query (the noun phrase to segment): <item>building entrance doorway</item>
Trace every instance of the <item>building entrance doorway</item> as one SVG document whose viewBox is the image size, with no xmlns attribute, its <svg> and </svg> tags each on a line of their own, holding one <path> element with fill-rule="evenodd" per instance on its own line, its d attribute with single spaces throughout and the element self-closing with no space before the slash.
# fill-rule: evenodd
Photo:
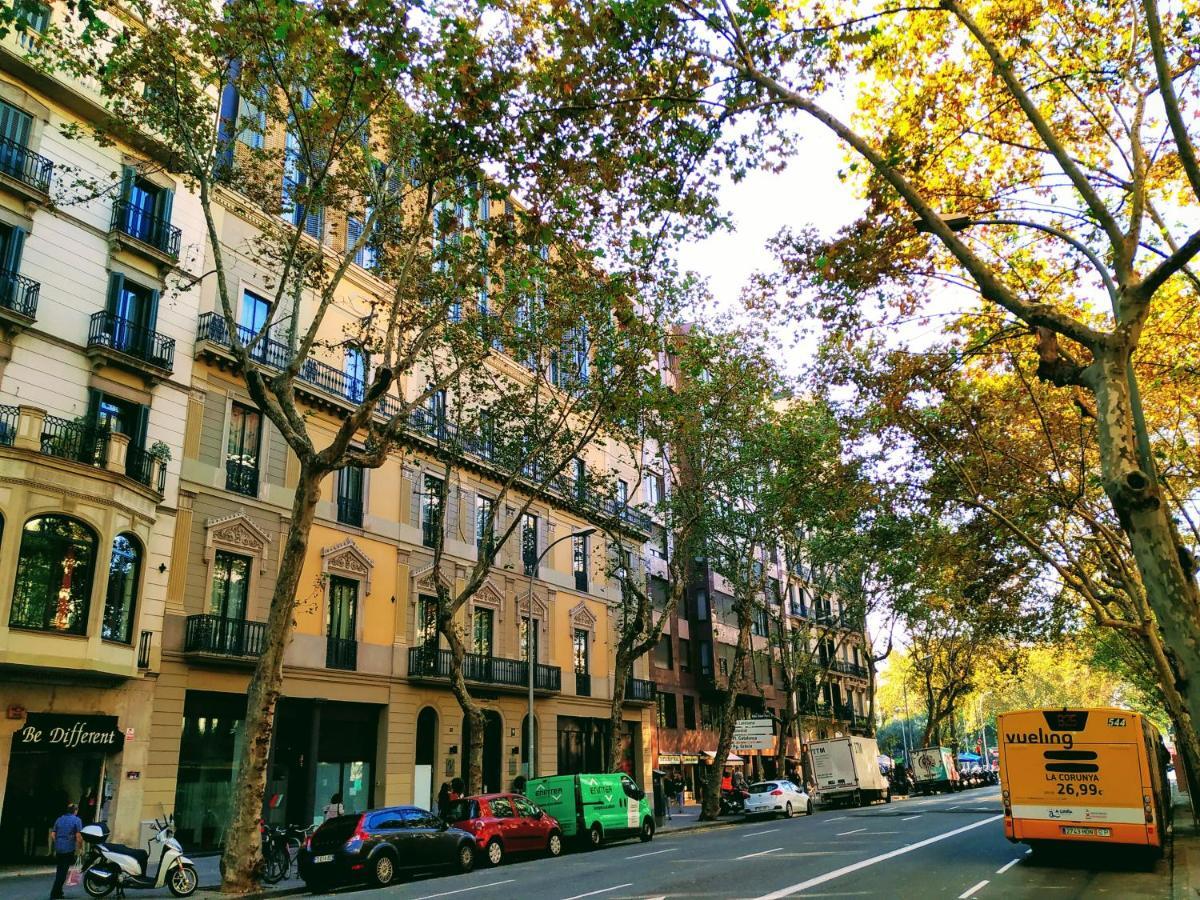
<svg viewBox="0 0 1200 900">
<path fill-rule="evenodd" d="M 491 710 L 484 710 L 485 725 L 482 768 L 482 792 L 493 792 L 503 790 L 501 769 L 502 763 L 502 721 L 498 712 Z M 462 724 L 463 746 L 461 750 L 461 776 L 466 782 L 469 768 L 471 733 L 469 719 L 464 715 Z"/>
</svg>

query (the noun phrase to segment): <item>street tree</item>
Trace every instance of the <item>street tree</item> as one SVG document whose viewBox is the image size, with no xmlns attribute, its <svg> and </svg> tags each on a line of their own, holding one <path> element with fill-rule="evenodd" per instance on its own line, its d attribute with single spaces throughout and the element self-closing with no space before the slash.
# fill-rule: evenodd
<svg viewBox="0 0 1200 900">
<path fill-rule="evenodd" d="M 975 300 L 1027 334 L 1021 355 L 1036 358 L 1038 379 L 1081 396 L 1093 407 L 1100 483 L 1133 559 L 1192 718 L 1200 712 L 1200 600 L 1194 563 L 1173 516 L 1179 508 L 1156 468 L 1132 362 L 1148 336 L 1172 320 L 1171 297 L 1195 295 L 1188 267 L 1200 249 L 1200 235 L 1190 214 L 1200 197 L 1195 127 L 1187 111 L 1196 100 L 1190 49 L 1196 21 L 1187 10 L 1149 0 L 1113 6 L 945 1 L 934 5 L 729 3 L 719 0 L 647 0 L 604 13 L 590 3 L 571 11 L 614 56 L 653 41 L 655 61 L 694 64 L 666 101 L 657 94 L 645 104 L 690 106 L 694 123 L 738 123 L 719 146 L 736 176 L 751 166 L 779 166 L 801 146 L 793 122 L 798 115 L 830 131 L 850 150 L 853 160 L 841 174 L 864 193 L 865 214 L 833 238 L 795 233 L 782 241 L 786 270 L 823 291 L 826 315 L 833 321 L 872 302 L 908 317 Z M 626 98 L 641 66 L 621 78 L 600 66 L 590 94 Z M 853 82 L 857 87 L 852 114 L 838 115 L 828 102 L 830 86 Z"/>
</svg>

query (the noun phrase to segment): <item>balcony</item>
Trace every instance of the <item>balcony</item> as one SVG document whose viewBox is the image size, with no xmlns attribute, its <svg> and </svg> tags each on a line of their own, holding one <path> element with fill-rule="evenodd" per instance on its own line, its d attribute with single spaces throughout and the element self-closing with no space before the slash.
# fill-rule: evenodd
<svg viewBox="0 0 1200 900">
<path fill-rule="evenodd" d="M 363 521 L 363 508 L 361 499 L 352 497 L 337 497 L 337 522 L 354 527 L 362 527 Z"/>
<path fill-rule="evenodd" d="M 514 466 L 513 449 L 497 443 L 491 436 L 475 432 L 462 434 L 440 414 L 419 407 L 409 413 L 407 432 L 417 442 L 449 443 L 485 469 L 510 469 Z M 320 360 L 307 359 L 297 374 L 296 391 L 315 405 L 344 413 L 350 411 L 362 400 L 364 382 Z M 593 520 L 599 517 L 618 520 L 623 526 L 644 536 L 650 536 L 651 517 L 564 476 L 552 480 L 544 489 L 544 493 Z M 197 337 L 197 355 L 207 355 L 222 366 L 234 366 L 231 329 L 221 312 L 210 312 L 199 315 Z M 291 355 L 286 345 L 265 335 L 254 346 L 250 357 L 261 366 L 276 370 L 287 368 Z M 396 416 L 401 408 L 398 398 L 385 394 L 376 405 L 375 416 L 383 421 Z M 542 474 L 536 461 L 521 467 L 526 483 L 542 481 Z M 256 332 L 239 324 L 236 328 L 238 340 L 244 346 L 255 340 Z"/>
<path fill-rule="evenodd" d="M 226 458 L 226 489 L 238 493 L 248 496 L 257 496 L 258 492 L 259 472 L 257 464 L 247 463 L 235 458 Z"/>
<path fill-rule="evenodd" d="M 120 245 L 127 249 L 167 266 L 174 265 L 178 260 L 181 243 L 181 230 L 166 220 L 150 213 L 128 201 L 118 201 L 114 206 L 109 235 Z"/>
<path fill-rule="evenodd" d="M 41 284 L 12 271 L 0 270 L 0 320 L 14 330 L 20 330 L 35 322 Z"/>
<path fill-rule="evenodd" d="M 109 434 L 106 430 L 59 418 L 55 416 L 47 415 L 44 420 L 40 450 L 44 454 L 93 466 L 102 467 L 106 465 L 108 457 Z"/>
<path fill-rule="evenodd" d="M 173 339 L 106 311 L 100 311 L 93 314 L 90 319 L 87 349 L 88 355 L 95 359 L 99 358 L 125 369 L 140 373 L 155 382 L 172 374 L 175 343 Z"/>
<path fill-rule="evenodd" d="M 51 160 L 31 151 L 26 147 L 8 138 L 0 138 L 0 185 L 27 202 L 39 204 L 48 202 L 54 166 Z"/>
<path fill-rule="evenodd" d="M 326 668 L 353 671 L 357 669 L 357 641 L 353 639 L 347 639 L 328 637 L 326 652 Z"/>
<path fill-rule="evenodd" d="M 185 628 L 184 652 L 201 656 L 252 662 L 262 653 L 266 635 L 266 624 L 234 618 L 229 618 L 208 614 L 187 616 Z"/>
<path fill-rule="evenodd" d="M 624 699 L 626 703 L 654 703 L 656 696 L 656 686 L 653 681 L 634 678 L 629 678 L 626 683 Z"/>
<path fill-rule="evenodd" d="M 585 697 L 592 697 L 591 684 L 591 678 L 588 673 L 580 672 L 575 672 L 575 692 L 576 696 Z"/>
<path fill-rule="evenodd" d="M 126 459 L 126 475 L 142 484 L 155 490 L 161 495 L 165 493 L 166 467 L 160 464 L 157 458 L 142 448 L 131 445 L 127 448 Z"/>
<path fill-rule="evenodd" d="M 868 671 L 866 667 L 859 664 L 841 660 L 834 660 L 828 664 L 827 668 L 831 671 L 864 679 L 868 677 Z"/>
<path fill-rule="evenodd" d="M 464 655 L 463 674 L 466 681 L 495 686 L 514 688 L 519 690 L 528 688 L 529 669 L 527 661 L 479 655 L 469 653 Z M 409 651 L 409 678 L 441 680 L 450 680 L 452 667 L 452 651 L 421 647 L 411 647 Z M 561 670 L 555 666 L 536 664 L 534 690 L 548 693 L 561 691 Z"/>
</svg>

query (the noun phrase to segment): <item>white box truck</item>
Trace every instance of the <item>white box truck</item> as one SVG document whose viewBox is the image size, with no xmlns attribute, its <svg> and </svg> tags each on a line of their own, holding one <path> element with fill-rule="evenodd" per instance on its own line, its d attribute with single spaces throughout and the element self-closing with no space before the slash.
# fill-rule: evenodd
<svg viewBox="0 0 1200 900">
<path fill-rule="evenodd" d="M 954 752 L 944 747 L 930 747 L 912 751 L 912 764 L 914 789 L 917 793 L 926 794 L 941 792 L 952 792 L 959 789 L 959 777 L 955 764 Z"/>
<path fill-rule="evenodd" d="M 822 804 L 847 803 L 853 806 L 860 806 L 876 800 L 891 801 L 890 784 L 880 768 L 877 742 L 871 737 L 849 736 L 809 743 L 809 754 L 817 790 Z"/>
</svg>

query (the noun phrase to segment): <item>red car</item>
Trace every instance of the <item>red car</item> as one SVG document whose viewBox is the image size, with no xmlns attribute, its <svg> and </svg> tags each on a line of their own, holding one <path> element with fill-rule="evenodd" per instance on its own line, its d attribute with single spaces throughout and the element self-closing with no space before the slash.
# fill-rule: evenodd
<svg viewBox="0 0 1200 900">
<path fill-rule="evenodd" d="M 564 846 L 559 822 L 521 794 L 494 793 L 452 801 L 444 816 L 448 823 L 473 835 L 480 854 L 492 866 L 499 865 L 508 853 L 536 852 L 558 857 Z"/>
</svg>

